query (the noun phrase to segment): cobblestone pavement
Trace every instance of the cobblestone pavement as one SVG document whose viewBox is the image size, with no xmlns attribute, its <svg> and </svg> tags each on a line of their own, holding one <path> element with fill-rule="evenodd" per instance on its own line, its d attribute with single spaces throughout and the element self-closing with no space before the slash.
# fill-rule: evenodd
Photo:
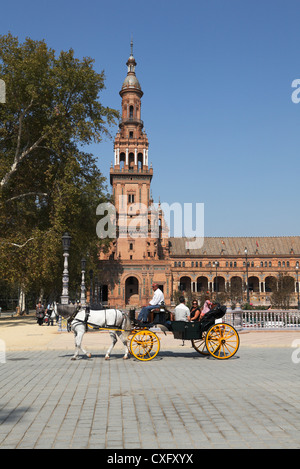
<svg viewBox="0 0 300 469">
<path fill-rule="evenodd" d="M 140 449 L 259 448 L 299 448 L 300 418 L 300 365 L 292 361 L 293 348 L 241 348 L 233 358 L 223 361 L 201 356 L 188 346 L 167 351 L 162 351 L 152 362 L 141 362 L 131 358 L 125 362 L 122 358 L 122 350 L 116 350 L 110 361 L 105 361 L 103 352 L 97 351 L 90 360 L 83 358 L 76 361 L 70 361 L 73 351 L 15 351 L 7 353 L 6 363 L 0 363 L 1 382 L 0 387 L 0 448 L 57 448 Z"/>
</svg>

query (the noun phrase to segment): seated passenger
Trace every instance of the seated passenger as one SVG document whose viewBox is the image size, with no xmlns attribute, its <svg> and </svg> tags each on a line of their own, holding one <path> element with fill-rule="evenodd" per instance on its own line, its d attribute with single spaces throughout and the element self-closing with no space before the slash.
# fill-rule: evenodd
<svg viewBox="0 0 300 469">
<path fill-rule="evenodd" d="M 196 321 L 200 320 L 200 316 L 201 312 L 199 307 L 198 302 L 197 300 L 193 300 L 192 305 L 192 307 L 190 311 L 190 317 L 191 321 Z"/>
<path fill-rule="evenodd" d="M 172 313 L 172 320 L 175 321 L 190 321 L 190 312 L 189 308 L 185 305 L 185 299 L 182 295 L 179 299 L 180 304 L 175 307 L 174 313 Z"/>
<path fill-rule="evenodd" d="M 205 302 L 201 311 L 200 318 L 201 320 L 207 312 L 209 312 L 212 306 L 212 302 L 210 301 L 208 295 L 205 299 Z"/>
</svg>

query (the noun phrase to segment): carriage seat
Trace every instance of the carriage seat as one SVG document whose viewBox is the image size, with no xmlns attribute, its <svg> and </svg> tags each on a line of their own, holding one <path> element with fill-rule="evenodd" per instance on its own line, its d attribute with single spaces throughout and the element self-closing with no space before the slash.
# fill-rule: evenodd
<svg viewBox="0 0 300 469">
<path fill-rule="evenodd" d="M 150 311 L 149 316 L 151 318 L 150 321 L 151 323 L 156 324 L 165 324 L 166 322 L 169 318 L 170 314 L 166 307 L 165 303 L 163 301 L 159 308 L 156 308 Z"/>
<path fill-rule="evenodd" d="M 201 325 L 201 328 L 202 332 L 206 331 L 214 324 L 216 319 L 221 319 L 226 313 L 226 307 L 225 305 L 221 306 L 220 304 L 216 304 L 209 312 L 205 314 L 203 318 L 199 321 Z"/>
</svg>

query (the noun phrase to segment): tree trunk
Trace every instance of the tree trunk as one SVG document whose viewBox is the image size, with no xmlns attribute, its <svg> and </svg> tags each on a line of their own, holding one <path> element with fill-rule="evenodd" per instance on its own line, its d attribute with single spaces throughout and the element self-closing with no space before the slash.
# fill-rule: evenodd
<svg viewBox="0 0 300 469">
<path fill-rule="evenodd" d="M 19 307 L 19 314 L 22 314 L 25 310 L 25 290 L 23 285 L 20 286 L 19 295 L 18 305 Z"/>
</svg>

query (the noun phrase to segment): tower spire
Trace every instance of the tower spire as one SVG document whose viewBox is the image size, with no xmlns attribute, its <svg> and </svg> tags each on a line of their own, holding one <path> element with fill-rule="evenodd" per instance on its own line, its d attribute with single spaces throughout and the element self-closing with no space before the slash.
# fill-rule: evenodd
<svg viewBox="0 0 300 469">
<path fill-rule="evenodd" d="M 131 34 L 131 44 L 130 42 L 131 50 L 131 56 L 133 56 L 133 38 Z"/>
</svg>

